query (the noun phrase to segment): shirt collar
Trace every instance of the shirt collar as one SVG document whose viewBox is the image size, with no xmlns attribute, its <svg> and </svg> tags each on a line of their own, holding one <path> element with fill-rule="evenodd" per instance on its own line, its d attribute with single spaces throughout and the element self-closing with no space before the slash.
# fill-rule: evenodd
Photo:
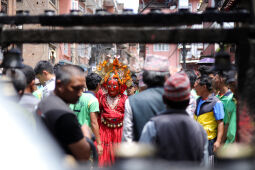
<svg viewBox="0 0 255 170">
<path fill-rule="evenodd" d="M 45 82 L 45 86 L 46 85 L 52 82 L 53 81 L 55 81 L 55 77 L 53 77 L 53 78 Z"/>
</svg>

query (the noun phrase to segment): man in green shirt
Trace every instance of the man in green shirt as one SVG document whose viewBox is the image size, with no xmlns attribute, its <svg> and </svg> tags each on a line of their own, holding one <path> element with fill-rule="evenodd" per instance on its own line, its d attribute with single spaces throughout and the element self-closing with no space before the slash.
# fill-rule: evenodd
<svg viewBox="0 0 255 170">
<path fill-rule="evenodd" d="M 82 126 L 85 124 L 90 127 L 92 131 L 95 136 L 97 144 L 98 154 L 101 155 L 103 150 L 102 149 L 100 137 L 99 132 L 99 128 L 97 120 L 98 115 L 99 111 L 99 104 L 98 100 L 95 96 L 96 92 L 99 90 L 100 86 L 101 78 L 98 74 L 94 73 L 90 73 L 86 78 L 86 82 L 88 90 L 84 93 L 82 95 L 79 99 L 79 101 L 75 104 L 71 104 L 70 107 L 75 113 L 80 124 Z"/>
<path fill-rule="evenodd" d="M 236 105 L 233 93 L 230 91 L 227 85 L 226 81 L 228 72 L 223 72 L 225 73 L 220 72 L 222 73 L 217 73 L 214 79 L 216 88 L 219 90 L 219 94 L 217 96 L 222 102 L 224 106 L 224 111 L 225 113 L 223 121 L 224 123 L 224 128 L 223 141 L 225 141 L 225 144 L 232 143 L 235 141 L 237 127 L 236 126 Z"/>
</svg>

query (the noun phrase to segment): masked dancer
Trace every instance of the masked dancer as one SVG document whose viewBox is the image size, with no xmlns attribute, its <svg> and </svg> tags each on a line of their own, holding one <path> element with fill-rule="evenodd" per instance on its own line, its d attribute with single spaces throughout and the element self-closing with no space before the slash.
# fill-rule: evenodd
<svg viewBox="0 0 255 170">
<path fill-rule="evenodd" d="M 102 76 L 103 80 L 102 84 L 106 84 L 107 93 L 102 95 L 99 99 L 100 111 L 100 118 L 99 122 L 100 134 L 103 150 L 103 154 L 99 156 L 99 166 L 108 166 L 112 165 L 115 161 L 114 150 L 114 145 L 115 145 L 121 142 L 123 121 L 124 117 L 125 103 L 127 96 L 123 94 L 127 87 L 131 85 L 132 83 L 130 72 L 126 65 L 120 64 L 117 58 L 112 63 L 108 62 L 104 62 L 98 66 L 98 74 Z"/>
</svg>

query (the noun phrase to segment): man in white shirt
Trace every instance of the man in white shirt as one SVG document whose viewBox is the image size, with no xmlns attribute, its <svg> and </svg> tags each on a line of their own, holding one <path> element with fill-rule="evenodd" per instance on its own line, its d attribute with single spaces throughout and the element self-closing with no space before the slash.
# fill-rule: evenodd
<svg viewBox="0 0 255 170">
<path fill-rule="evenodd" d="M 41 84 L 44 86 L 42 92 L 42 98 L 43 98 L 50 95 L 49 94 L 55 89 L 55 77 L 52 64 L 50 62 L 46 61 L 39 61 L 36 65 L 34 69 L 36 76 L 36 78 L 38 78 Z"/>
</svg>

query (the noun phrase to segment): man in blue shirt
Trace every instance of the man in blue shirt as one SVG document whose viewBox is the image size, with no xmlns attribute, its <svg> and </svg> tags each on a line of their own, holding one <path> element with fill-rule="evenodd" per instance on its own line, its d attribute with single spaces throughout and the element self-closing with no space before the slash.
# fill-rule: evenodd
<svg viewBox="0 0 255 170">
<path fill-rule="evenodd" d="M 222 141 L 223 134 L 224 128 L 223 120 L 224 116 L 224 108 L 222 103 L 217 97 L 212 94 L 212 79 L 208 76 L 200 76 L 195 84 L 195 89 L 197 93 L 200 97 L 197 100 L 197 106 L 194 117 L 196 121 L 200 123 L 204 128 L 207 133 L 208 139 L 208 144 L 209 142 L 208 149 L 209 155 L 214 155 L 214 152 L 219 148 Z"/>
</svg>

